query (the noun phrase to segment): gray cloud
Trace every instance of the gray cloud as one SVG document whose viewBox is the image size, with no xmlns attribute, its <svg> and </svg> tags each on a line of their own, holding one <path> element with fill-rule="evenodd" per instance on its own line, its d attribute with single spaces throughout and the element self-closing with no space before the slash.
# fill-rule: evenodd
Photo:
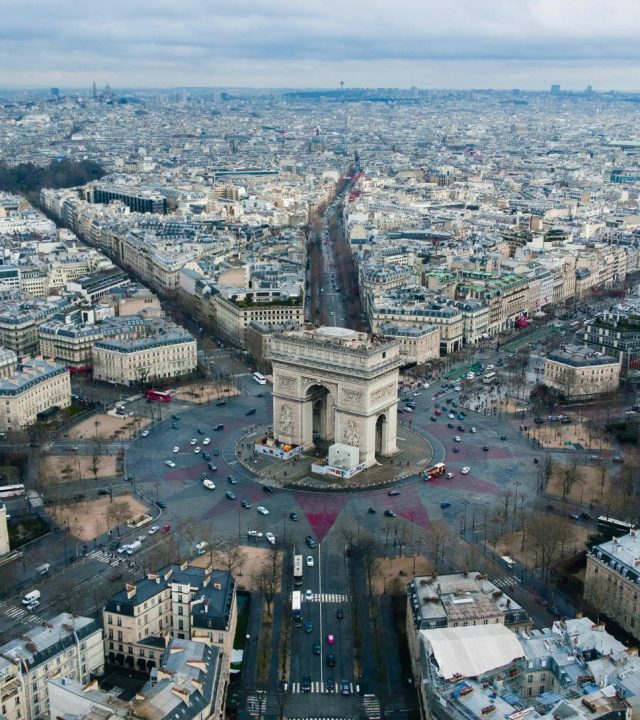
<svg viewBox="0 0 640 720">
<path fill-rule="evenodd" d="M 338 78 L 350 74 L 362 85 L 434 86 L 432 75 L 437 73 L 439 86 L 528 86 L 513 80 L 526 77 L 533 88 L 553 82 L 595 84 L 594 76 L 608 78 L 608 87 L 640 89 L 632 71 L 640 63 L 640 47 L 635 36 L 640 23 L 640 2 L 627 0 L 458 0 L 454 3 L 437 0 L 221 0 L 111 0 L 107 2 L 67 0 L 0 0 L 0 84 L 86 85 L 94 76 L 120 86 L 217 85 L 291 86 L 335 85 Z M 503 73 L 495 73 L 495 65 L 502 65 Z M 466 74 L 459 69 L 466 64 Z"/>
</svg>

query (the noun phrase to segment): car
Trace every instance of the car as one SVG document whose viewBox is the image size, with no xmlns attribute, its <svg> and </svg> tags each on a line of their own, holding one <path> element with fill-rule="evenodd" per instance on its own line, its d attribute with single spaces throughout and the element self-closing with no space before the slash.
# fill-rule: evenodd
<svg viewBox="0 0 640 720">
<path fill-rule="evenodd" d="M 303 626 L 304 632 L 309 633 L 313 632 L 313 622 L 310 620 L 306 620 L 308 621 L 305 621 Z"/>
<path fill-rule="evenodd" d="M 315 540 L 312 536 L 308 535 L 307 537 L 306 535 L 305 541 L 308 547 L 312 549 L 314 549 L 315 548 L 317 544 Z"/>
<path fill-rule="evenodd" d="M 453 478 L 455 474 L 456 473 L 450 472 L 449 471 L 446 475 L 446 478 L 449 479 Z"/>
<path fill-rule="evenodd" d="M 334 667 L 336 662 L 336 658 L 334 653 L 328 653 L 327 656 L 327 666 L 330 667 Z"/>
<path fill-rule="evenodd" d="M 507 436 L 503 434 L 500 438 L 502 441 L 506 441 L 507 437 Z"/>
<path fill-rule="evenodd" d="M 476 433 L 477 431 L 478 430 L 474 427 L 471 427 L 470 429 L 471 433 Z"/>
<path fill-rule="evenodd" d="M 206 446 L 210 444 L 211 440 L 209 437 L 205 437 L 203 440 L 203 445 Z"/>
<path fill-rule="evenodd" d="M 123 544 L 117 549 L 117 553 L 122 555 L 126 554 L 130 546 L 129 544 Z"/>
<path fill-rule="evenodd" d="M 372 507 L 369 507 L 367 511 L 370 514 L 376 514 L 376 509 Z"/>
<path fill-rule="evenodd" d="M 447 425 L 448 428 L 450 429 L 454 429 L 455 427 L 454 423 L 450 422 Z"/>
<path fill-rule="evenodd" d="M 313 599 L 313 592 L 311 589 L 307 589 L 305 592 L 305 600 L 309 601 Z"/>
<path fill-rule="evenodd" d="M 218 432 L 224 430 L 224 424 L 220 423 L 214 427 L 214 431 Z"/>
<path fill-rule="evenodd" d="M 340 689 L 341 695 L 346 696 L 352 695 L 351 694 L 351 685 L 349 681 L 347 680 L 342 680 L 340 684 Z"/>
<path fill-rule="evenodd" d="M 172 422 L 172 429 L 178 429 L 179 426 L 174 422 L 173 424 Z"/>
<path fill-rule="evenodd" d="M 200 435 L 204 435 L 204 432 L 201 428 L 197 428 L 197 433 Z"/>
<path fill-rule="evenodd" d="M 616 463 L 620 463 L 624 462 L 623 457 L 621 453 L 614 453 L 612 456 L 612 462 Z"/>
<path fill-rule="evenodd" d="M 545 420 L 543 418 L 539 417 L 535 417 L 534 419 L 534 423 L 539 425 L 544 424 Z"/>
<path fill-rule="evenodd" d="M 155 525 L 153 525 L 148 531 L 148 535 L 153 535 L 160 529 L 159 526 Z"/>
<path fill-rule="evenodd" d="M 445 501 L 440 503 L 440 508 L 442 509 L 446 509 L 450 507 L 451 507 L 451 503 L 447 501 Z"/>
<path fill-rule="evenodd" d="M 226 497 L 231 500 L 235 500 L 237 497 L 237 496 L 234 492 L 230 491 L 227 491 L 226 493 Z"/>
<path fill-rule="evenodd" d="M 162 509 L 166 509 L 167 506 L 165 502 L 160 500 L 157 500 L 156 503 L 155 503 L 158 508 Z"/>
<path fill-rule="evenodd" d="M 459 453 L 459 448 L 458 446 L 454 446 L 453 448 L 453 452 L 455 453 Z"/>
<path fill-rule="evenodd" d="M 581 519 L 581 518 L 580 514 L 576 513 L 569 513 L 568 516 L 570 519 L 577 520 Z"/>
<path fill-rule="evenodd" d="M 252 415 L 256 413 L 256 408 L 248 408 L 250 409 L 246 410 L 244 414 L 247 416 Z"/>
<path fill-rule="evenodd" d="M 110 495 L 112 491 L 111 490 L 110 488 L 100 488 L 99 490 L 98 488 L 97 494 L 102 496 L 106 495 Z"/>
<path fill-rule="evenodd" d="M 197 445 L 194 449 L 194 454 L 199 454 L 201 452 L 201 448 L 198 446 Z"/>
<path fill-rule="evenodd" d="M 410 406 L 405 406 L 403 410 L 403 412 L 411 413 L 413 412 L 413 408 Z"/>
<path fill-rule="evenodd" d="M 436 422 L 437 420 L 437 419 L 434 415 L 430 416 L 430 420 L 433 422 Z"/>
<path fill-rule="evenodd" d="M 484 445 L 483 448 L 484 451 L 489 451 L 489 449 L 490 449 L 488 445 Z"/>
<path fill-rule="evenodd" d="M 216 486 L 215 485 L 210 479 L 207 478 L 203 480 L 203 486 L 208 489 L 214 490 Z"/>
<path fill-rule="evenodd" d="M 145 535 L 140 535 L 136 537 L 136 540 L 142 543 L 147 539 Z"/>
<path fill-rule="evenodd" d="M 241 503 L 242 507 L 246 509 L 250 509 L 252 506 L 252 505 L 249 501 L 245 500 L 244 499 Z"/>
<path fill-rule="evenodd" d="M 458 430 L 462 432 L 465 432 L 465 426 L 463 425 L 458 425 Z"/>
<path fill-rule="evenodd" d="M 306 559 L 306 563 L 307 567 L 313 567 L 314 565 L 314 560 L 313 556 L 309 555 Z"/>
<path fill-rule="evenodd" d="M 269 510 L 263 506 L 258 506 L 257 508 L 257 512 L 263 515 L 267 515 L 269 514 Z"/>
<path fill-rule="evenodd" d="M 338 607 L 336 610 L 336 617 L 338 620 L 342 620 L 344 617 L 344 612 L 342 608 Z"/>
<path fill-rule="evenodd" d="M 388 491 L 388 495 L 391 496 L 398 496 L 400 493 L 400 491 L 395 489 L 393 489 Z"/>
<path fill-rule="evenodd" d="M 149 431 L 148 430 L 144 430 L 141 432 L 141 436 L 143 437 L 147 437 L 149 435 Z"/>
<path fill-rule="evenodd" d="M 167 524 L 163 526 L 161 530 L 161 533 L 165 534 L 169 533 L 171 529 L 171 525 L 169 524 Z"/>
<path fill-rule="evenodd" d="M 396 513 L 393 511 L 388 509 L 384 511 L 384 516 L 389 517 L 391 518 L 396 517 Z"/>
<path fill-rule="evenodd" d="M 435 409 L 434 412 L 434 413 L 436 416 L 440 416 L 442 413 L 443 412 L 439 409 Z"/>
<path fill-rule="evenodd" d="M 226 404 L 226 400 L 220 400 L 216 402 L 216 406 L 225 406 Z"/>
<path fill-rule="evenodd" d="M 26 609 L 29 611 L 33 611 L 34 610 L 39 606 L 40 602 L 37 600 L 33 600 L 26 605 Z"/>
<path fill-rule="evenodd" d="M 448 414 L 449 419 L 455 419 L 455 414 L 451 413 Z"/>
<path fill-rule="evenodd" d="M 276 543 L 276 539 L 273 533 L 269 532 L 265 532 L 265 537 L 267 540 L 271 545 L 275 545 Z"/>
<path fill-rule="evenodd" d="M 255 397 L 260 398 L 266 397 L 264 392 L 259 392 L 255 394 Z"/>
<path fill-rule="evenodd" d="M 299 517 L 297 513 L 295 512 L 290 512 L 289 514 L 289 518 L 293 521 L 298 521 L 299 519 Z"/>
<path fill-rule="evenodd" d="M 320 655 L 321 653 L 321 645 L 319 640 L 317 640 L 313 642 L 312 649 L 312 653 L 315 655 Z"/>
<path fill-rule="evenodd" d="M 536 457 L 533 458 L 533 463 L 535 464 L 539 464 L 539 459 Z"/>
<path fill-rule="evenodd" d="M 262 539 L 265 535 L 260 531 L 254 530 L 252 529 L 247 531 L 247 535 L 250 537 L 254 537 L 258 539 Z"/>
<path fill-rule="evenodd" d="M 303 693 L 310 692 L 311 690 L 311 676 L 309 675 L 303 675 L 301 685 L 301 689 Z"/>
<path fill-rule="evenodd" d="M 220 450 L 217 448 L 212 448 L 211 453 L 214 456 L 219 456 L 220 454 Z"/>
<path fill-rule="evenodd" d="M 464 420 L 466 416 L 465 413 L 461 412 L 459 414 L 458 412 L 457 418 L 460 420 Z"/>
<path fill-rule="evenodd" d="M 329 633 L 326 637 L 327 644 L 331 645 L 335 643 L 335 638 L 333 634 Z"/>
<path fill-rule="evenodd" d="M 109 580 L 112 582 L 118 581 L 124 577 L 124 573 L 114 573 L 109 576 Z"/>
<path fill-rule="evenodd" d="M 230 484 L 234 485 L 238 483 L 238 480 L 232 475 L 228 475 L 227 479 Z"/>
<path fill-rule="evenodd" d="M 166 462 L 165 460 L 165 465 L 166 465 L 171 468 L 175 468 L 176 466 L 175 462 L 171 461 L 172 460 L 167 460 Z"/>
<path fill-rule="evenodd" d="M 211 460 L 211 456 L 209 453 L 205 452 L 203 452 L 203 458 L 205 461 L 209 461 Z"/>
<path fill-rule="evenodd" d="M 269 485 L 263 485 L 262 487 L 263 491 L 271 493 L 275 491 L 274 490 L 273 486 Z"/>
<path fill-rule="evenodd" d="M 466 466 L 462 468 L 461 473 L 464 474 L 468 474 L 470 471 L 470 467 Z"/>
<path fill-rule="evenodd" d="M 116 540 L 111 542 L 107 545 L 107 549 L 112 552 L 116 551 L 120 545 L 119 541 Z"/>
<path fill-rule="evenodd" d="M 215 464 L 211 463 L 208 463 L 208 469 L 213 472 L 215 472 L 219 469 L 218 468 Z"/>
<path fill-rule="evenodd" d="M 197 445 L 197 440 L 196 438 L 192 438 L 190 441 L 190 445 L 193 446 Z"/>
<path fill-rule="evenodd" d="M 330 678 L 326 678 L 325 683 L 325 688 L 327 692 L 331 692 L 335 691 L 336 687 L 336 683 L 334 679 L 329 677 Z"/>
<path fill-rule="evenodd" d="M 176 421 L 178 421 L 182 418 L 180 416 L 176 414 L 172 414 L 172 419 Z"/>
<path fill-rule="evenodd" d="M 587 512 L 584 511 L 580 513 L 580 517 L 585 520 L 592 520 L 592 516 Z"/>
<path fill-rule="evenodd" d="M 459 391 L 462 389 L 460 385 L 455 385 L 453 389 L 458 392 Z"/>
<path fill-rule="evenodd" d="M 455 442 L 461 442 L 461 437 L 457 435 L 453 438 Z"/>
</svg>

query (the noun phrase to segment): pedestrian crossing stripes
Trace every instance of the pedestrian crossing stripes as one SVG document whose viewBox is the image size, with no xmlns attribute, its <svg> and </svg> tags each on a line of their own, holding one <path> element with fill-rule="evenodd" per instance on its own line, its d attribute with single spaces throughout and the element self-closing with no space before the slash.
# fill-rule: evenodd
<svg viewBox="0 0 640 720">
<path fill-rule="evenodd" d="M 312 681 L 310 693 L 319 693 L 340 694 L 341 690 L 338 682 L 334 690 L 327 690 L 324 683 L 320 681 Z M 301 684 L 300 682 L 292 682 L 290 687 L 291 689 L 291 693 L 296 694 L 302 693 Z M 349 683 L 350 692 L 354 693 L 353 683 Z"/>
<path fill-rule="evenodd" d="M 122 558 L 116 555 L 116 557 L 107 551 L 101 549 L 99 550 L 94 550 L 88 553 L 86 557 L 102 562 L 109 565 L 113 567 L 118 566 L 121 562 Z"/>
<path fill-rule="evenodd" d="M 514 578 L 502 578 L 494 580 L 493 583 L 497 586 L 504 589 L 513 588 L 517 586 L 520 582 L 519 578 L 512 577 Z"/>
<path fill-rule="evenodd" d="M 27 622 L 40 622 L 40 618 L 24 608 L 13 605 L 5 601 L 0 601 L 0 613 L 14 621 Z"/>
<path fill-rule="evenodd" d="M 253 374 L 249 372 L 243 372 L 245 373 L 240 373 L 234 374 L 231 376 L 236 378 L 240 377 L 245 377 L 250 376 Z"/>
<path fill-rule="evenodd" d="M 333 593 L 324 593 L 320 594 L 316 593 L 309 598 L 305 597 L 305 601 L 310 602 L 337 603 L 347 602 L 349 600 L 349 596 L 347 594 Z"/>
</svg>

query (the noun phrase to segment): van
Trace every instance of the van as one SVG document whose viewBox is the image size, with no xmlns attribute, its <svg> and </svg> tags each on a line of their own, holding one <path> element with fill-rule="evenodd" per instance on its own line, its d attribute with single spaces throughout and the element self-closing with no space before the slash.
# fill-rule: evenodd
<svg viewBox="0 0 640 720">
<path fill-rule="evenodd" d="M 214 427 L 214 431 L 222 431 L 224 428 L 224 424 L 218 424 Z"/>
<path fill-rule="evenodd" d="M 41 596 L 40 590 L 34 590 L 25 594 L 22 600 L 22 604 L 27 605 L 39 600 Z"/>
<path fill-rule="evenodd" d="M 48 574 L 50 568 L 50 564 L 46 562 L 35 568 L 35 572 L 40 575 L 44 575 Z"/>
<path fill-rule="evenodd" d="M 129 556 L 134 554 L 142 548 L 142 544 L 143 543 L 138 540 L 137 540 L 127 546 L 126 553 Z"/>
</svg>

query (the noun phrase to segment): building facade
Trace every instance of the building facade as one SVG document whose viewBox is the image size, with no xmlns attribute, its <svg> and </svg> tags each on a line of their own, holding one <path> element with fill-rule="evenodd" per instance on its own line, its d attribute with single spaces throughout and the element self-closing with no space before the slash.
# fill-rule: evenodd
<svg viewBox="0 0 640 720">
<path fill-rule="evenodd" d="M 568 400 L 586 400 L 603 394 L 617 392 L 619 384 L 621 364 L 619 359 L 599 353 L 588 347 L 575 345 L 566 345 L 560 349 L 550 352 L 545 360 L 544 367 L 544 383 Z"/>
</svg>

